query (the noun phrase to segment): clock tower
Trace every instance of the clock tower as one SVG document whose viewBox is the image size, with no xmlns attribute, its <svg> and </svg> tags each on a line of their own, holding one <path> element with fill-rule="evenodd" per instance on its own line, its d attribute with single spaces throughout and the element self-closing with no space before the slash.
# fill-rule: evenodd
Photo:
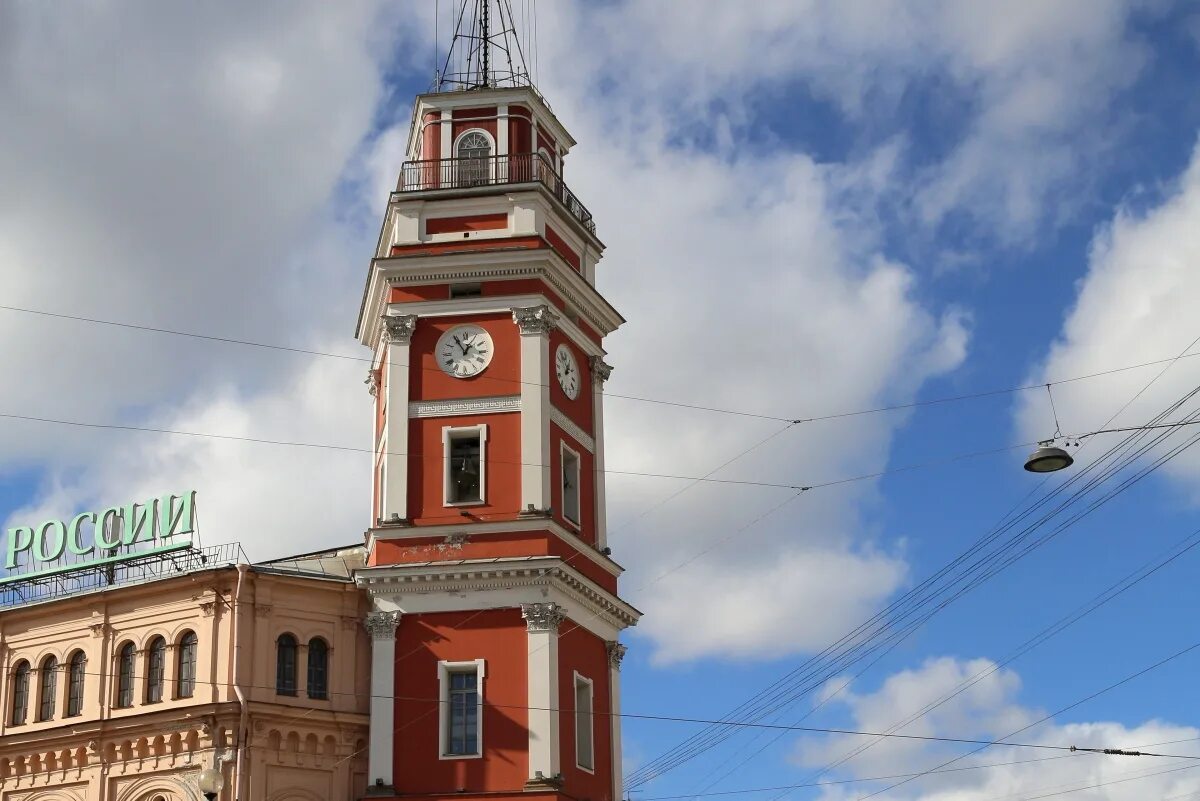
<svg viewBox="0 0 1200 801">
<path fill-rule="evenodd" d="M 367 531 L 368 565 L 356 578 L 370 596 L 371 692 L 367 793 L 376 797 L 526 797 L 620 801 L 621 789 L 619 694 L 620 632 L 640 617 L 616 592 L 620 572 L 606 545 L 603 389 L 611 368 L 604 358 L 603 339 L 624 321 L 594 287 L 603 247 L 591 215 L 563 180 L 573 139 L 520 67 L 499 73 L 490 63 L 514 29 L 503 2 L 465 0 L 475 8 L 475 26 L 454 36 L 468 71 L 439 73 L 433 92 L 416 97 L 399 183 L 388 202 L 375 256 L 370 265 L 356 335 L 374 355 L 367 382 L 372 398 L 373 481 Z"/>
</svg>

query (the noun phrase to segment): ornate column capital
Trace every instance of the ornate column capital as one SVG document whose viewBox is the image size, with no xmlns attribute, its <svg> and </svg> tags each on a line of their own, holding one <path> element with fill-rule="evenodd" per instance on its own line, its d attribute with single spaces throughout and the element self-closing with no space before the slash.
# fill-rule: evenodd
<svg viewBox="0 0 1200 801">
<path fill-rule="evenodd" d="M 376 371 L 372 369 L 369 369 L 364 383 L 367 385 L 370 396 L 375 397 L 377 396 L 379 388 L 379 377 Z"/>
<path fill-rule="evenodd" d="M 536 335 L 547 334 L 557 326 L 559 315 L 547 305 L 542 304 L 534 307 L 516 307 L 512 308 L 513 319 L 519 328 L 522 335 Z"/>
<path fill-rule="evenodd" d="M 589 357 L 589 365 L 591 369 L 593 380 L 597 385 L 603 385 L 609 378 L 612 372 L 613 367 L 604 361 L 600 356 L 593 355 Z"/>
<path fill-rule="evenodd" d="M 396 612 L 375 611 L 368 614 L 363 622 L 372 640 L 394 639 L 396 629 L 400 620 L 400 613 Z"/>
<path fill-rule="evenodd" d="M 382 319 L 384 326 L 384 340 L 390 344 L 409 344 L 418 319 L 418 315 L 383 315 Z"/>
<path fill-rule="evenodd" d="M 627 651 L 627 647 L 616 641 L 611 641 L 606 644 L 610 665 L 615 669 L 619 670 L 622 661 Z"/>
<path fill-rule="evenodd" d="M 559 626 L 566 616 L 559 604 L 552 602 L 521 604 L 522 617 L 526 620 L 528 632 L 557 632 Z"/>
</svg>

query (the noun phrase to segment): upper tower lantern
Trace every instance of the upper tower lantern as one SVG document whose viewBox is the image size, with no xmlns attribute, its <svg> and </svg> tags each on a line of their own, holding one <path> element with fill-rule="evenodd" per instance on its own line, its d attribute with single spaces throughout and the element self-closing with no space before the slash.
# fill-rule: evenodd
<svg viewBox="0 0 1200 801">
<path fill-rule="evenodd" d="M 616 594 L 621 567 L 610 558 L 606 535 L 603 388 L 609 372 L 602 340 L 624 321 L 594 287 L 603 248 L 590 213 L 564 183 L 564 161 L 575 142 L 530 81 L 507 0 L 461 0 L 454 43 L 431 92 L 417 97 L 398 187 L 390 195 L 358 322 L 357 337 L 374 354 L 367 382 L 374 400 L 372 486 L 367 537 L 368 567 L 355 576 L 371 597 L 372 689 L 369 783 L 378 795 L 437 798 L 484 792 L 494 801 L 510 796 L 620 801 L 621 791 L 619 694 L 620 632 L 640 616 Z"/>
</svg>

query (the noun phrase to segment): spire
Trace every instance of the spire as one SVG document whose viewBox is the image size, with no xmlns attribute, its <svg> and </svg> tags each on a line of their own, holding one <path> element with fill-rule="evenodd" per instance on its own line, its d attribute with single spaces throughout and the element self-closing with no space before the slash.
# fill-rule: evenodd
<svg viewBox="0 0 1200 801">
<path fill-rule="evenodd" d="M 511 0 L 451 0 L 453 34 L 445 58 L 435 72 L 433 90 L 437 92 L 501 87 L 534 86 L 525 56 L 536 47 L 536 26 L 533 5 L 537 0 L 523 0 L 527 11 L 519 22 L 514 17 Z"/>
</svg>

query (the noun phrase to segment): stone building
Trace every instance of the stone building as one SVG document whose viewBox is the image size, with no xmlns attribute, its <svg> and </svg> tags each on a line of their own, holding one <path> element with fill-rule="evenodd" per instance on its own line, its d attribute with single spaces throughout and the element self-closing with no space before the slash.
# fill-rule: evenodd
<svg viewBox="0 0 1200 801">
<path fill-rule="evenodd" d="M 0 613 L 0 661 L 5 679 L 0 686 L 0 801 L 200 801 L 196 778 L 202 769 L 215 766 L 226 776 L 222 800 L 307 801 L 356 798 L 365 786 L 368 699 L 358 691 L 368 682 L 369 646 L 364 626 L 365 602 L 349 575 L 363 559 L 361 547 L 256 565 L 234 564 L 212 567 L 195 560 L 161 578 L 11 607 Z"/>
</svg>

